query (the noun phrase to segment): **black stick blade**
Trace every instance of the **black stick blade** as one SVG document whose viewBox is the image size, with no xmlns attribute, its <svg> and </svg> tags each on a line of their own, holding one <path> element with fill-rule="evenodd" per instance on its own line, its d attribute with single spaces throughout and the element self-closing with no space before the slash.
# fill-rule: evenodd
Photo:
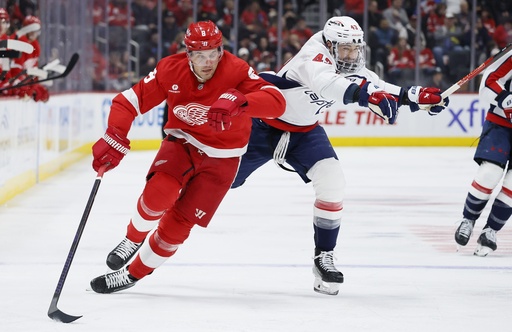
<svg viewBox="0 0 512 332">
<path fill-rule="evenodd" d="M 53 320 L 64 323 L 70 323 L 82 317 L 83 316 L 75 316 L 69 315 L 63 312 L 57 308 L 56 307 L 54 308 L 50 308 L 48 312 L 48 316 Z"/>
</svg>

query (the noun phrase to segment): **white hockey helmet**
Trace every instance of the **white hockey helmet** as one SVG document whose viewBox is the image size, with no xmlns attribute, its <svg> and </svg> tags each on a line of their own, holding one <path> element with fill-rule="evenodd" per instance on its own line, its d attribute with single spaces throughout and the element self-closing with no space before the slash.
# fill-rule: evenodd
<svg viewBox="0 0 512 332">
<path fill-rule="evenodd" d="M 330 51 L 336 61 L 337 68 L 339 72 L 347 74 L 356 72 L 365 65 L 365 51 L 364 32 L 356 21 L 352 18 L 348 16 L 331 17 L 326 23 L 323 30 L 323 37 L 326 44 L 331 42 Z"/>
</svg>

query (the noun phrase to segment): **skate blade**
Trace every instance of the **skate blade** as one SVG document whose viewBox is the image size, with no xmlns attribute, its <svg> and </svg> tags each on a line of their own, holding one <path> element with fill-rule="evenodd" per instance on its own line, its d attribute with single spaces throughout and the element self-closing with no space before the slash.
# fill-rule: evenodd
<svg viewBox="0 0 512 332">
<path fill-rule="evenodd" d="M 315 292 L 327 295 L 331 295 L 333 296 L 338 294 L 339 292 L 340 284 L 338 283 L 329 283 L 325 282 L 318 278 L 315 278 L 314 286 L 314 290 Z"/>
<path fill-rule="evenodd" d="M 494 251 L 491 248 L 479 245 L 478 245 L 474 252 L 474 254 L 475 256 L 484 257 L 488 255 L 490 253 Z"/>
</svg>

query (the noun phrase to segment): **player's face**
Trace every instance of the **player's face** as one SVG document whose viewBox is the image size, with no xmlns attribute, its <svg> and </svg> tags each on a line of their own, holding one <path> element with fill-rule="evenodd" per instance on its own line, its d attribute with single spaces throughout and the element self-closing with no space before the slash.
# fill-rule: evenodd
<svg viewBox="0 0 512 332">
<path fill-rule="evenodd" d="M 189 58 L 192 65 L 195 73 L 203 79 L 206 80 L 210 79 L 214 74 L 220 60 L 221 54 L 221 49 L 210 49 L 212 50 L 197 51 L 193 51 L 189 53 Z"/>
<path fill-rule="evenodd" d="M 10 22 L 4 19 L 0 20 L 0 34 L 2 34 L 6 33 L 10 26 Z"/>
<path fill-rule="evenodd" d="M 344 61 L 347 62 L 355 62 L 358 58 L 359 54 L 362 52 L 361 47 L 360 45 L 350 44 L 341 44 L 339 45 L 338 46 L 338 55 L 339 59 Z"/>
</svg>

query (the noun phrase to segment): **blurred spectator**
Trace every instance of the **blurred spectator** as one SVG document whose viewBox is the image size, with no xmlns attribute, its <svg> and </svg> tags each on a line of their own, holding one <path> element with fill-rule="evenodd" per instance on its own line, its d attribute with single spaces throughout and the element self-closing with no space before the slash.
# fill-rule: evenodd
<svg viewBox="0 0 512 332">
<path fill-rule="evenodd" d="M 201 0 L 200 3 L 199 16 L 199 20 L 210 20 L 214 22 L 216 22 L 218 19 L 217 5 L 215 0 Z"/>
<path fill-rule="evenodd" d="M 169 55 L 172 55 L 178 53 L 184 48 L 184 44 L 183 42 L 185 34 L 183 31 L 179 31 L 176 35 L 174 39 L 169 47 L 168 52 Z"/>
<path fill-rule="evenodd" d="M 105 78 L 107 74 L 107 62 L 105 58 L 98 48 L 94 43 L 93 46 L 93 52 L 92 67 L 93 65 L 92 72 L 92 78 L 93 90 L 106 90 L 105 82 Z"/>
<path fill-rule="evenodd" d="M 224 37 L 225 36 L 230 36 L 231 34 L 231 29 L 233 25 L 234 9 L 234 0 L 224 0 L 223 2 L 223 6 L 221 12 L 219 16 L 219 20 L 216 22 Z"/>
<path fill-rule="evenodd" d="M 344 9 L 342 13 L 344 12 L 344 15 L 352 17 L 355 21 L 356 20 L 362 27 L 363 23 L 364 1 L 358 0 L 345 0 L 344 3 Z"/>
<path fill-rule="evenodd" d="M 415 47 L 416 43 L 416 38 L 419 33 L 419 35 L 420 44 L 426 45 L 426 38 L 420 27 L 420 30 L 418 34 L 416 27 L 417 25 L 417 17 L 414 13 L 410 18 L 408 23 L 406 27 L 406 34 L 405 34 L 408 43 L 411 48 Z"/>
<path fill-rule="evenodd" d="M 298 12 L 294 6 L 294 5 L 291 1 L 287 1 L 285 0 L 283 4 L 283 14 L 281 18 L 283 22 L 284 27 L 288 30 L 290 30 L 294 27 L 296 23 L 298 18 L 297 13 Z M 277 15 L 277 12 L 274 13 Z"/>
<path fill-rule="evenodd" d="M 133 28 L 135 21 L 133 17 L 128 17 L 128 11 L 127 0 L 110 0 L 108 10 L 108 23 L 110 26 L 125 27 L 129 26 Z"/>
<path fill-rule="evenodd" d="M 369 45 L 375 56 L 372 56 L 371 61 L 371 65 L 374 66 L 376 62 L 380 62 L 385 68 L 386 72 L 388 68 L 388 56 L 390 50 L 396 42 L 398 37 L 398 33 L 393 29 L 389 25 L 387 19 L 383 18 L 380 23 L 379 27 L 374 31 L 370 32 Z"/>
<path fill-rule="evenodd" d="M 298 17 L 295 27 L 292 27 L 294 28 L 290 30 L 290 33 L 295 34 L 299 37 L 299 42 L 303 45 L 313 34 L 312 30 L 307 26 L 306 21 L 304 17 Z"/>
<path fill-rule="evenodd" d="M 2 8 L 0 8 L 0 40 L 4 40 L 9 39 L 9 35 L 11 34 L 10 29 L 10 17 L 6 9 Z"/>
<path fill-rule="evenodd" d="M 173 12 L 168 10 L 163 10 L 162 15 L 162 49 L 168 50 L 174 40 L 176 36 L 180 30 L 176 22 Z"/>
<path fill-rule="evenodd" d="M 465 0 L 461 0 L 458 13 L 454 13 L 455 17 L 456 17 L 457 23 L 460 26 L 463 33 L 470 33 L 471 29 L 471 15 L 468 2 Z"/>
<path fill-rule="evenodd" d="M 493 38 L 497 45 L 500 49 L 504 48 L 508 44 L 512 43 L 512 18 L 508 17 L 510 18 L 505 19 L 503 23 L 497 26 L 494 33 Z"/>
<path fill-rule="evenodd" d="M 490 55 L 492 40 L 487 30 L 483 25 L 481 17 L 477 17 L 475 26 L 473 30 L 475 31 L 475 45 L 472 45 L 476 52 L 476 63 L 481 63 L 485 61 Z M 471 48 L 471 29 L 464 34 L 463 40 L 463 44 Z"/>
<path fill-rule="evenodd" d="M 407 13 L 403 7 L 403 0 L 392 0 L 390 8 L 385 9 L 382 13 L 383 17 L 386 18 L 389 23 L 389 26 L 394 29 L 399 33 L 404 33 L 405 28 L 409 22 L 409 19 Z"/>
<path fill-rule="evenodd" d="M 95 26 L 101 22 L 104 22 L 105 18 L 105 12 L 106 0 L 94 0 L 93 5 L 92 11 L 93 25 Z"/>
<path fill-rule="evenodd" d="M 444 91 L 448 89 L 451 85 L 452 84 L 448 83 L 444 77 L 444 74 L 442 69 L 438 67 L 436 67 L 434 71 L 430 77 L 430 79 L 427 85 L 428 86 L 438 88 L 442 91 Z"/>
<path fill-rule="evenodd" d="M 435 39 L 435 45 L 432 49 L 434 56 L 436 60 L 436 65 L 442 69 L 446 69 L 449 62 L 449 52 L 454 51 L 459 51 L 463 49 L 461 42 L 463 36 L 461 28 L 455 24 L 456 20 L 453 14 L 448 12 L 445 18 L 445 23 L 442 29 L 437 30 L 434 37 Z"/>
<path fill-rule="evenodd" d="M 433 48 L 436 44 L 436 36 L 440 36 L 444 34 L 445 24 L 446 8 L 446 4 L 442 3 L 436 4 L 435 9 L 427 14 L 426 29 L 427 47 Z"/>
<path fill-rule="evenodd" d="M 244 47 L 243 47 L 238 50 L 238 57 L 242 59 L 248 63 L 249 63 L 250 53 L 248 49 Z"/>
<path fill-rule="evenodd" d="M 191 0 L 167 0 L 167 10 L 173 12 L 177 23 L 178 27 L 186 29 L 188 20 L 190 18 L 193 16 L 193 5 Z"/>
<path fill-rule="evenodd" d="M 262 61 L 262 53 L 267 52 L 273 56 L 274 56 L 275 52 L 270 47 L 267 37 L 262 36 L 259 40 L 257 46 L 251 53 L 252 57 L 251 58 L 255 61 L 257 62 Z"/>
<path fill-rule="evenodd" d="M 431 49 L 427 47 L 423 42 L 420 47 L 420 51 L 419 58 L 418 60 L 420 69 L 422 69 L 423 73 L 427 74 L 427 75 L 432 73 L 436 67 L 436 63 L 434 55 Z"/>
<path fill-rule="evenodd" d="M 243 23 L 248 30 L 253 31 L 259 26 L 263 27 L 264 29 L 268 28 L 269 24 L 268 17 L 266 13 L 262 10 L 260 5 L 259 0 L 252 0 L 245 8 L 242 12 L 240 18 L 241 23 Z"/>
<path fill-rule="evenodd" d="M 481 12 L 480 15 L 483 24 L 491 36 L 493 36 L 496 28 L 496 22 L 490 12 L 490 11 L 484 8 Z"/>
<path fill-rule="evenodd" d="M 411 50 L 407 42 L 407 39 L 403 37 L 400 37 L 397 42 L 395 46 L 391 48 L 388 58 L 388 72 L 389 82 L 396 85 L 413 85 L 411 84 L 407 84 L 406 82 L 411 80 L 413 76 L 415 65 L 415 60 L 414 55 Z"/>
<path fill-rule="evenodd" d="M 134 26 L 148 30 L 156 28 L 156 24 L 157 20 L 155 12 L 149 8 L 147 4 L 147 0 L 132 0 L 131 7 L 131 13 L 133 17 L 134 22 Z"/>
<path fill-rule="evenodd" d="M 15 30 L 20 29 L 25 16 L 22 12 L 18 4 L 17 0 L 7 0 L 6 6 L 5 8 L 7 11 L 10 17 L 10 24 L 12 29 Z"/>
<path fill-rule="evenodd" d="M 278 45 L 278 35 L 277 16 L 276 16 L 270 20 L 270 24 L 271 24 L 268 30 L 267 31 L 268 40 L 270 45 L 270 48 L 275 49 L 277 49 Z M 284 41 L 288 39 L 288 36 L 290 32 L 285 24 L 282 25 L 281 38 L 281 45 L 284 45 Z"/>
<path fill-rule="evenodd" d="M 282 52 L 289 52 L 293 54 L 293 55 L 297 54 L 300 49 L 301 49 L 302 45 L 300 41 L 299 36 L 293 33 L 289 33 L 288 37 L 284 42 Z"/>
<path fill-rule="evenodd" d="M 368 26 L 370 31 L 372 31 L 378 28 L 381 20 L 383 18 L 381 12 L 378 7 L 378 1 L 374 0 L 373 0 L 369 2 L 368 11 Z"/>
</svg>

